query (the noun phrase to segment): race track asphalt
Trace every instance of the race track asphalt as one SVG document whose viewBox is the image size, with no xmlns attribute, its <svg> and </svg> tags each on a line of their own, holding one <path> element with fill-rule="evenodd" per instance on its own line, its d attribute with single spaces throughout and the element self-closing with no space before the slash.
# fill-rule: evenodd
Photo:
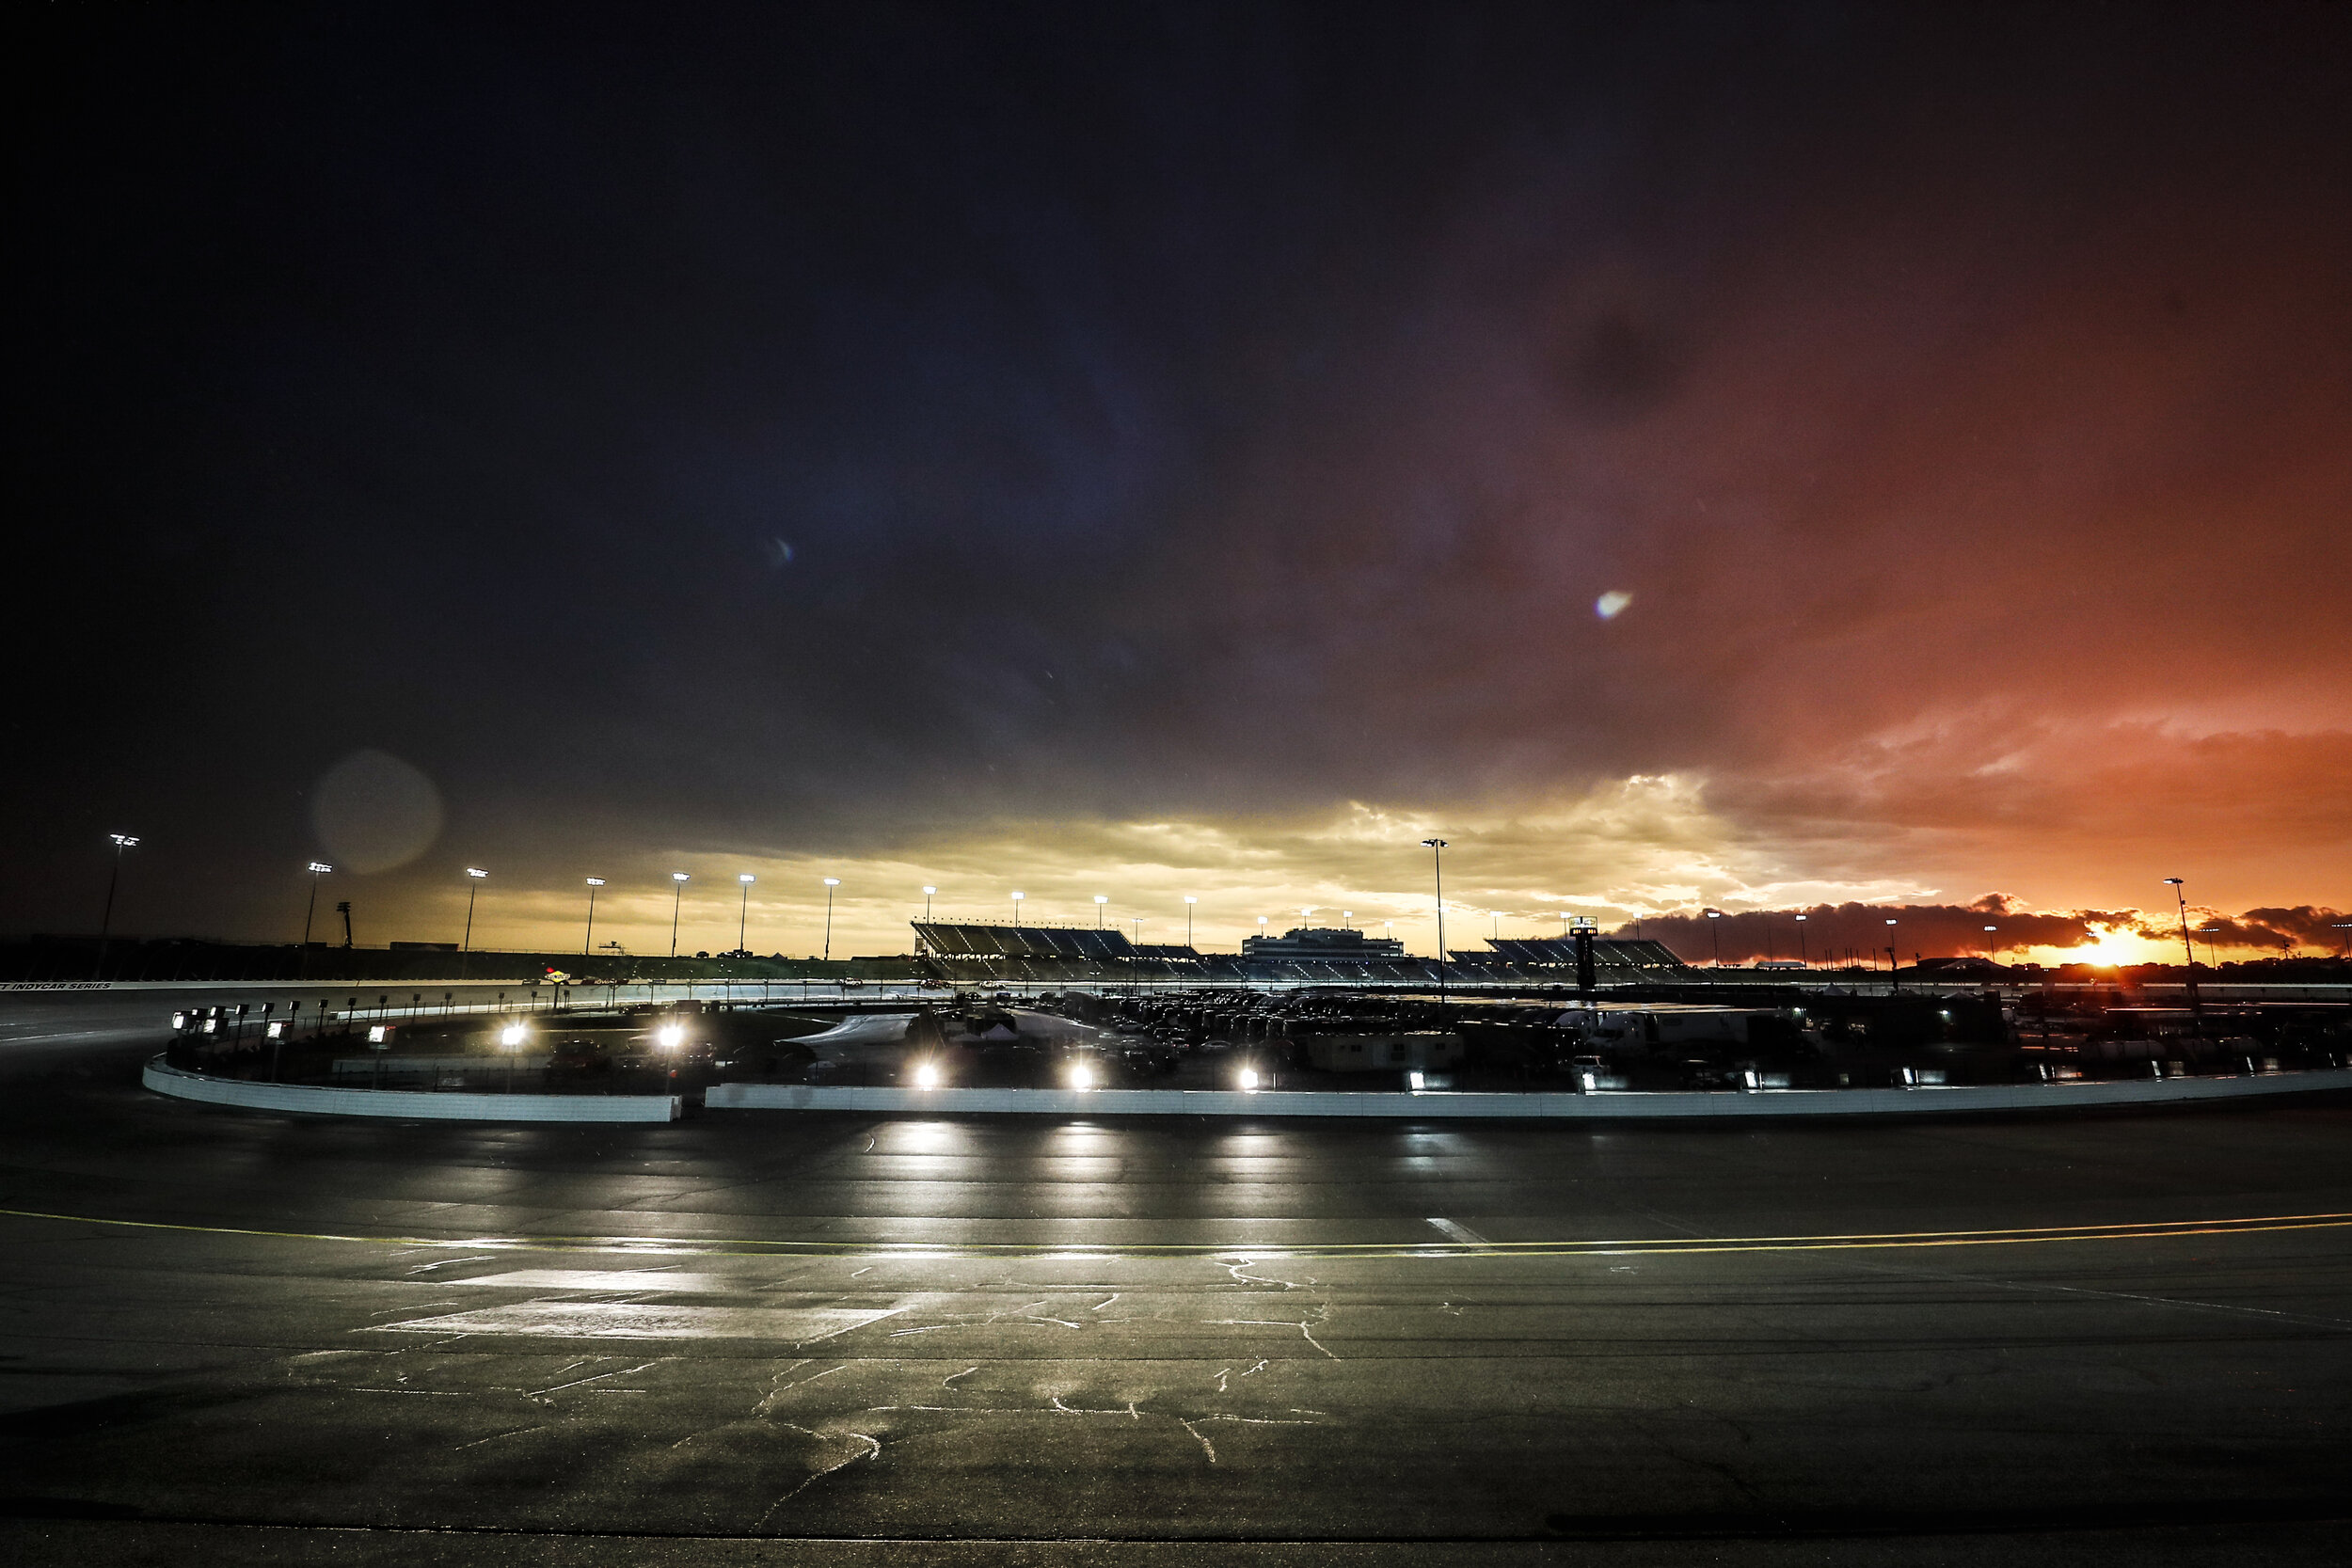
<svg viewBox="0 0 2352 1568">
<path fill-rule="evenodd" d="M 351 1123 L 189 1106 L 136 1087 L 156 1034 L 118 998 L 14 1007 L 0 1036 L 0 1542 L 14 1561 L 1082 1563 L 2329 1561 L 2352 1541 L 2352 1108 L 2338 1102 L 2074 1119 L 1703 1127 L 966 1119 L 714 1113 L 663 1127 Z"/>
</svg>

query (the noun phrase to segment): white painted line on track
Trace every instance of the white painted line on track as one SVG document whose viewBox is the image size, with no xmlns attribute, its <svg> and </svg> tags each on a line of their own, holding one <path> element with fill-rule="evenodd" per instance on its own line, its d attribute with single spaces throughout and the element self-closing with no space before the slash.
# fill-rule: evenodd
<svg viewBox="0 0 2352 1568">
<path fill-rule="evenodd" d="M 548 1291 L 622 1291 L 717 1293 L 738 1287 L 719 1275 L 655 1271 L 525 1270 L 442 1280 L 448 1286 L 484 1286 Z"/>
<path fill-rule="evenodd" d="M 371 1326 L 366 1332 L 514 1336 L 586 1338 L 756 1338 L 803 1345 L 825 1339 L 897 1314 L 906 1308 L 784 1308 L 692 1307 L 545 1300 Z"/>
<path fill-rule="evenodd" d="M 1487 1239 L 1469 1228 L 1450 1219 L 1441 1217 L 1428 1217 L 1426 1223 L 1451 1239 L 1473 1245 L 1488 1245 Z"/>
</svg>

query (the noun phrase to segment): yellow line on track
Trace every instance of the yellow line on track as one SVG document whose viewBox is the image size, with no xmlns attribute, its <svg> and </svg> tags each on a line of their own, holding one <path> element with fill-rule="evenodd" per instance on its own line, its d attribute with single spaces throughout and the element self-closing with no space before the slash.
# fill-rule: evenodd
<svg viewBox="0 0 2352 1568">
<path fill-rule="evenodd" d="M 675 1256 L 1009 1256 L 1130 1257 L 1454 1257 L 1478 1255 L 1515 1257 L 1623 1256 L 1979 1246 L 2219 1236 L 2352 1227 L 2352 1212 L 2023 1228 L 1782 1236 L 1578 1241 L 1450 1243 L 1445 1242 L 1254 1243 L 946 1243 L 583 1236 L 452 1238 L 343 1234 L 150 1221 L 0 1208 L 0 1217 L 194 1234 L 422 1248 L 491 1247 L 507 1251 L 660 1253 Z"/>
</svg>

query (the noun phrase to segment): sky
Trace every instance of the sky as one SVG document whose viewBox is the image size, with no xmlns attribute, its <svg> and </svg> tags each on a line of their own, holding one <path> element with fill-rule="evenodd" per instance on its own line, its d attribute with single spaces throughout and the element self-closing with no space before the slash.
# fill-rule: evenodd
<svg viewBox="0 0 2352 1568">
<path fill-rule="evenodd" d="M 13 18 L 7 451 L 11 529 L 0 933 L 96 929 L 117 832 L 125 832 L 118 930 L 294 941 L 317 858 L 363 942 L 457 939 L 477 865 L 476 944 L 561 948 L 585 940 L 585 877 L 605 877 L 596 940 L 683 950 L 902 953 L 926 883 L 954 918 L 1119 919 L 1151 941 L 1230 947 L 1259 927 L 1350 922 L 1435 948 L 1432 836 L 1444 837 L 1448 944 L 1555 930 L 1564 911 L 1746 957 L 1844 910 L 1953 953 L 2007 919 L 2026 950 L 2177 951 L 2172 889 L 2242 953 L 2330 945 L 2352 885 L 2352 9 L 2339 6 L 856 6 L 46 8 Z"/>
</svg>

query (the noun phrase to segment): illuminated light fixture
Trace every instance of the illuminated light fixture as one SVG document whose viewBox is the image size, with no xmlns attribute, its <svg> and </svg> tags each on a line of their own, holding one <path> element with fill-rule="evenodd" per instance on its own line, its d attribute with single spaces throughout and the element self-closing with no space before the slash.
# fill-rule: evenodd
<svg viewBox="0 0 2352 1568">
<path fill-rule="evenodd" d="M 171 1016 L 172 1028 L 176 1031 L 185 1030 L 187 1015 L 184 1011 L 176 1011 Z"/>
<path fill-rule="evenodd" d="M 657 1041 L 660 1048 L 666 1050 L 675 1050 L 683 1042 L 685 1032 L 681 1025 L 673 1023 L 660 1027 L 657 1032 Z"/>
<path fill-rule="evenodd" d="M 479 879 L 486 878 L 488 874 L 486 870 L 475 867 L 467 867 L 466 874 L 470 878 Z"/>
<path fill-rule="evenodd" d="M 917 1066 L 914 1074 L 914 1086 L 923 1090 L 936 1089 L 941 1085 L 942 1076 L 940 1069 L 935 1064 L 927 1062 Z"/>
<path fill-rule="evenodd" d="M 500 1040 L 502 1045 L 511 1048 L 518 1046 L 525 1040 L 527 1034 L 526 1026 L 516 1023 L 508 1026 L 501 1032 Z"/>
<path fill-rule="evenodd" d="M 1244 1067 L 1237 1072 L 1236 1081 L 1238 1087 L 1244 1092 L 1255 1092 L 1259 1089 L 1261 1081 L 1259 1072 L 1253 1068 Z"/>
<path fill-rule="evenodd" d="M 1095 1087 L 1095 1077 L 1092 1068 L 1083 1063 L 1073 1066 L 1068 1075 L 1068 1081 L 1071 1088 L 1081 1092 L 1089 1091 Z"/>
<path fill-rule="evenodd" d="M 1407 1073 L 1408 1088 L 1414 1092 L 1422 1092 L 1426 1086 L 1425 1074 L 1420 1070 L 1413 1070 Z"/>
<path fill-rule="evenodd" d="M 925 898 L 925 920 L 928 924 L 931 917 L 931 901 L 937 891 L 936 887 L 932 885 L 925 885 L 922 889 Z"/>
<path fill-rule="evenodd" d="M 372 1025 L 368 1032 L 368 1039 L 371 1044 L 384 1044 L 389 1036 L 389 1027 L 384 1025 Z"/>
<path fill-rule="evenodd" d="M 683 886 L 690 879 L 690 874 L 680 871 L 671 873 L 674 883 L 674 903 L 673 940 L 669 957 L 675 958 L 677 951 L 679 916 Z"/>
<path fill-rule="evenodd" d="M 830 933 L 833 915 L 834 890 L 840 883 L 840 879 L 828 877 L 820 879 L 827 891 L 827 899 L 822 953 L 823 959 L 830 960 Z"/>
<path fill-rule="evenodd" d="M 1093 895 L 1093 901 L 1097 907 L 1098 924 L 1098 929 L 1103 927 L 1104 923 L 1104 906 L 1108 903 L 1107 895 Z"/>
<path fill-rule="evenodd" d="M 1191 895 L 1185 895 L 1183 900 L 1186 907 L 1186 946 L 1192 946 L 1194 942 L 1194 907 L 1198 902 L 1198 898 Z"/>
<path fill-rule="evenodd" d="M 1620 590 L 1610 590 L 1597 596 L 1594 607 L 1597 616 L 1604 620 L 1613 620 L 1632 603 L 1634 597 L 1630 593 Z"/>
<path fill-rule="evenodd" d="M 265 1030 L 266 1037 L 273 1039 L 278 1039 L 283 1037 L 286 1026 L 284 1021 L 275 1021 L 268 1023 Z"/>
</svg>

